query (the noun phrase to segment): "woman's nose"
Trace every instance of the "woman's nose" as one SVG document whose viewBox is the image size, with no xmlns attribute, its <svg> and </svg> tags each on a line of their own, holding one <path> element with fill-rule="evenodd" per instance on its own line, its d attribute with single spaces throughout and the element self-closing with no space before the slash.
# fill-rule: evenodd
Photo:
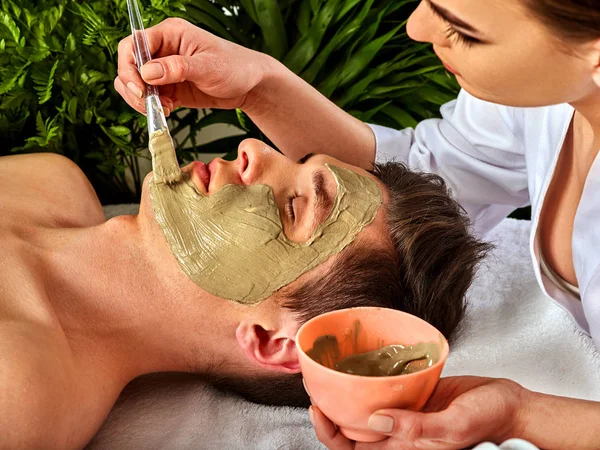
<svg viewBox="0 0 600 450">
<path fill-rule="evenodd" d="M 446 35 L 440 27 L 439 21 L 429 9 L 425 1 L 421 1 L 419 5 L 409 18 L 406 27 L 407 35 L 412 39 L 418 42 L 428 42 L 440 47 L 447 47 L 449 43 Z"/>
</svg>

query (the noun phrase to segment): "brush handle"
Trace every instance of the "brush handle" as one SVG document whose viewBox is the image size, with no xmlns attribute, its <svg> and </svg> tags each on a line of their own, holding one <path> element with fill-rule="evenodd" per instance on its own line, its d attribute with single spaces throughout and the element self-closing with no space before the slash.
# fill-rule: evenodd
<svg viewBox="0 0 600 450">
<path fill-rule="evenodd" d="M 146 112 L 149 134 L 151 135 L 155 132 L 160 131 L 164 131 L 169 132 L 168 127 L 166 122 L 166 118 L 158 95 L 147 94 L 145 99 L 146 103 Z"/>
<path fill-rule="evenodd" d="M 139 7 L 137 0 L 127 0 L 127 4 L 131 28 L 134 47 L 134 54 L 137 67 L 139 71 L 143 65 L 152 60 L 152 58 Z M 146 94 L 147 96 L 154 95 L 158 96 L 159 92 L 157 86 L 147 85 Z"/>
<path fill-rule="evenodd" d="M 152 60 L 152 58 L 139 7 L 137 0 L 127 0 L 127 4 L 131 27 L 136 65 L 140 71 L 142 66 Z M 166 131 L 168 134 L 168 128 L 162 105 L 159 96 L 159 91 L 158 87 L 146 84 L 146 105 L 148 124 L 148 130 L 150 135 L 158 131 Z"/>
</svg>

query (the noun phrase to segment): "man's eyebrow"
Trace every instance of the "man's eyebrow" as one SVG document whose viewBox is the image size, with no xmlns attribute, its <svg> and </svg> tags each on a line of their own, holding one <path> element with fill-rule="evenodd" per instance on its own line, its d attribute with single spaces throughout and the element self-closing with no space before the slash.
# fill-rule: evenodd
<svg viewBox="0 0 600 450">
<path fill-rule="evenodd" d="M 314 231 L 327 217 L 333 207 L 334 200 L 329 191 L 327 190 L 325 176 L 322 170 L 318 170 L 313 173 L 312 180 L 313 187 L 315 194 L 313 221 L 311 228 Z M 304 164 L 317 154 L 313 153 L 309 153 L 296 162 L 299 164 Z"/>
<path fill-rule="evenodd" d="M 315 193 L 314 218 L 314 222 L 311 229 L 314 230 L 325 220 L 333 207 L 334 201 L 326 187 L 325 177 L 322 171 L 316 171 L 313 175 L 313 185 Z"/>
<path fill-rule="evenodd" d="M 480 32 L 472 26 L 460 19 L 452 13 L 446 9 L 434 3 L 430 0 L 425 0 L 433 12 L 444 20 L 451 24 L 456 26 L 464 30 L 477 34 Z"/>
<path fill-rule="evenodd" d="M 297 161 L 298 164 L 304 164 L 313 157 L 317 155 L 314 153 L 309 153 Z"/>
</svg>

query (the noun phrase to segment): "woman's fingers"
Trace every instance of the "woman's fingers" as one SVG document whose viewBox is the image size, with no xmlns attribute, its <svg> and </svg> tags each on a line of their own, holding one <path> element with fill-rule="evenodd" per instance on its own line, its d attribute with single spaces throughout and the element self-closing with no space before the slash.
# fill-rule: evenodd
<svg viewBox="0 0 600 450">
<path fill-rule="evenodd" d="M 331 450 L 354 450 L 355 444 L 342 435 L 337 428 L 318 408 L 311 406 L 309 410 L 309 415 L 318 439 Z"/>
<path fill-rule="evenodd" d="M 448 449 L 459 449 L 464 448 L 472 436 L 473 430 L 469 428 L 469 419 L 462 417 L 455 411 L 450 414 L 446 411 L 434 413 L 425 413 L 396 409 L 378 411 L 372 415 L 369 421 L 369 428 L 388 436 L 395 442 L 399 442 L 397 448 L 392 445 L 386 448 Z M 399 443 L 407 443 L 409 447 L 402 447 Z"/>
<path fill-rule="evenodd" d="M 128 37 L 119 43 L 118 52 L 118 78 L 123 86 L 127 88 L 130 93 L 135 97 L 142 98 L 144 93 L 144 84 L 140 75 L 135 61 L 132 38 Z M 115 89 L 117 86 L 115 82 Z"/>
<path fill-rule="evenodd" d="M 194 57 L 175 55 L 171 56 L 155 59 L 143 66 L 141 70 L 141 74 L 144 81 L 150 84 L 155 85 L 177 84 L 186 81 L 196 81 L 201 79 L 202 75 L 197 69 L 193 61 Z"/>
<path fill-rule="evenodd" d="M 343 436 L 332 422 L 317 408 L 313 406 L 309 409 L 309 414 L 318 439 L 330 450 L 382 450 L 429 449 L 459 449 L 465 447 L 460 442 L 464 442 L 464 437 L 459 430 L 438 413 L 418 413 L 402 410 L 381 410 L 370 417 L 369 424 L 371 430 L 387 435 L 389 439 L 373 443 L 356 443 Z M 451 438 L 456 438 L 457 442 L 453 442 Z"/>
<path fill-rule="evenodd" d="M 154 58 L 177 53 L 183 38 L 183 34 L 190 28 L 191 24 L 181 19 L 167 19 L 159 24 L 146 30 L 146 34 L 150 52 Z M 120 41 L 118 49 L 118 76 L 124 86 L 135 96 L 141 98 L 144 92 L 144 83 L 138 69 L 136 64 L 133 40 L 131 36 Z"/>
<path fill-rule="evenodd" d="M 143 96 L 139 96 L 135 94 L 128 88 L 122 82 L 121 78 L 117 77 L 114 82 L 114 86 L 116 91 L 122 96 L 129 105 L 137 111 L 143 114 L 147 113 L 146 112 L 145 103 Z"/>
</svg>

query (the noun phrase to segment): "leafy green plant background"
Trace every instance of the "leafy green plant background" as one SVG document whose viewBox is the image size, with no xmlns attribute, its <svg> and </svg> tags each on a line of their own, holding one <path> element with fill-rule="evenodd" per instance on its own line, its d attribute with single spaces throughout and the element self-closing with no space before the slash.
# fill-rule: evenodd
<svg viewBox="0 0 600 450">
<path fill-rule="evenodd" d="M 2 0 L 0 15 L 0 155 L 43 151 L 60 153 L 74 160 L 91 180 L 103 203 L 136 201 L 139 197 L 142 176 L 139 160 L 148 144 L 145 118 L 131 109 L 114 90 L 113 81 L 117 73 L 117 43 L 130 33 L 125 0 L 93 0 L 85 2 L 70 0 Z M 401 129 L 436 115 L 440 105 L 456 97 L 458 85 L 445 71 L 428 46 L 411 41 L 405 34 L 405 22 L 418 0 L 242 0 L 236 1 L 204 0 L 145 0 L 141 2 L 146 27 L 170 17 L 182 17 L 226 39 L 271 54 L 351 114 L 365 121 Z M 180 109 L 170 116 L 171 133 L 186 136 L 177 143 L 178 155 L 182 162 L 195 159 L 199 153 L 227 152 L 234 159 L 238 143 L 245 137 L 265 138 L 241 111 L 203 111 Z M 215 123 L 232 124 L 245 134 L 198 145 L 195 138 L 200 130 Z M 130 170 L 133 186 L 125 178 Z"/>
</svg>

